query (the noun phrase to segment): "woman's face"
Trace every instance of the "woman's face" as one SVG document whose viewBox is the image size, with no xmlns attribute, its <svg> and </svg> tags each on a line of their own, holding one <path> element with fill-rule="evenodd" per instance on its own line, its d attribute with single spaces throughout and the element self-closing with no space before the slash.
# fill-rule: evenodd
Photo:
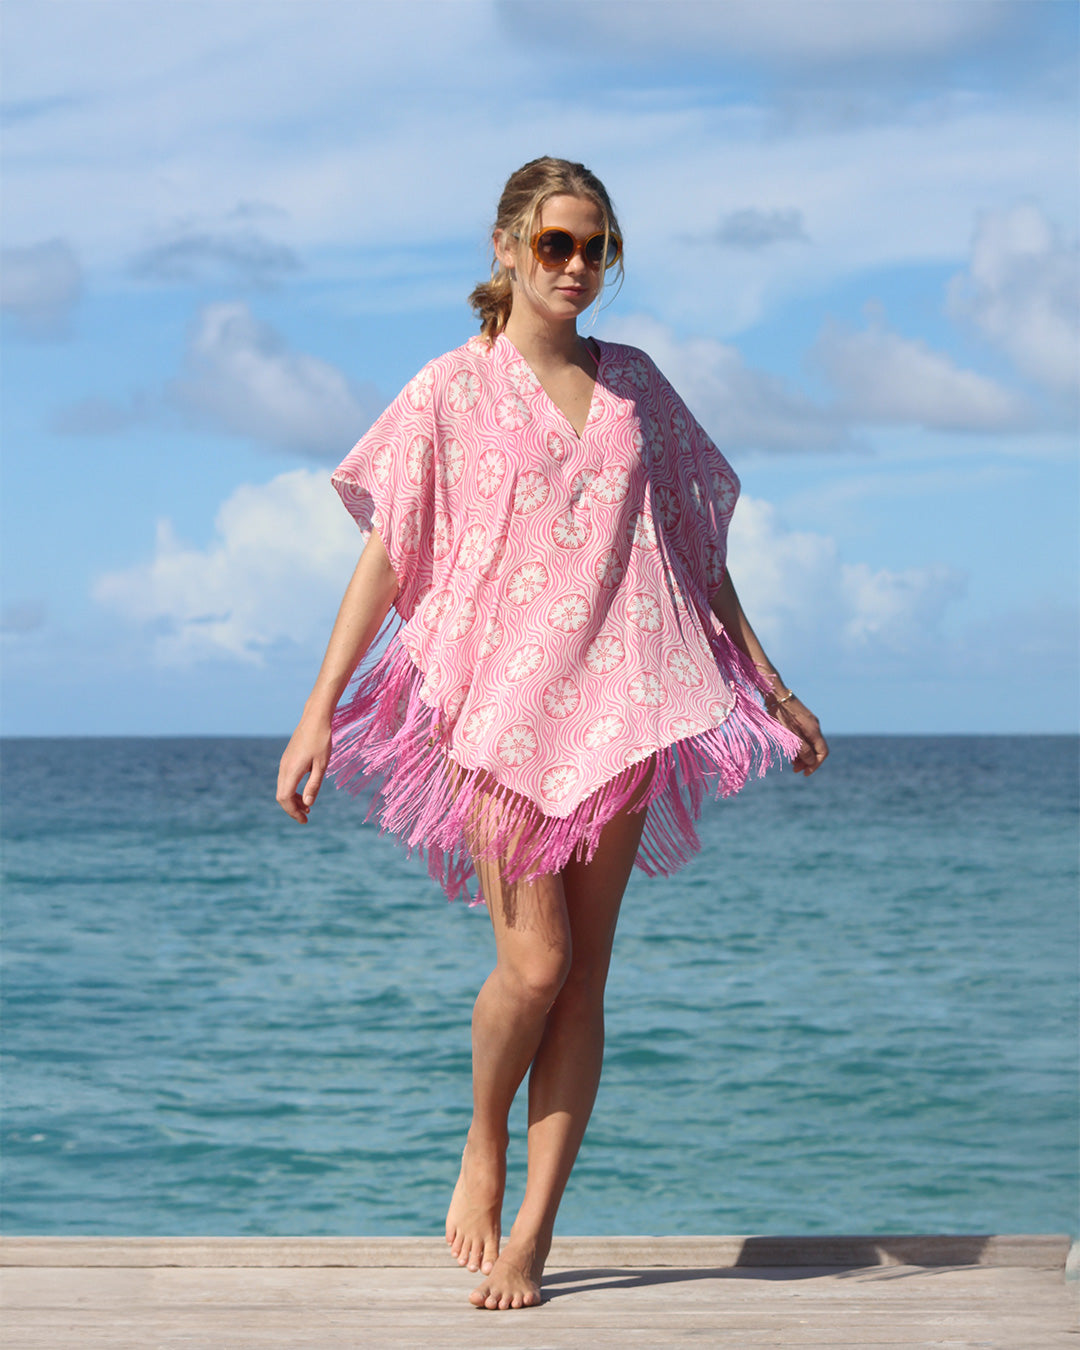
<svg viewBox="0 0 1080 1350">
<path fill-rule="evenodd" d="M 516 240 L 497 230 L 495 240 L 496 255 L 504 266 L 515 268 L 518 280 L 514 293 L 514 307 L 525 303 L 549 319 L 575 320 L 597 297 L 603 276 L 602 269 L 588 265 L 579 249 L 568 262 L 556 268 L 542 267 L 533 254 L 529 239 Z M 596 204 L 588 199 L 565 195 L 553 197 L 544 203 L 536 230 L 558 228 L 567 231 L 581 242 L 604 229 L 604 218 Z"/>
</svg>

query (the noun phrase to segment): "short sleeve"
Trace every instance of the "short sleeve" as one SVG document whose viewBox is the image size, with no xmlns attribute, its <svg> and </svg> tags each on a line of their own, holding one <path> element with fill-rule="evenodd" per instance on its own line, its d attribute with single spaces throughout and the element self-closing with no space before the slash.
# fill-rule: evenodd
<svg viewBox="0 0 1080 1350">
<path fill-rule="evenodd" d="M 436 432 L 432 394 L 434 372 L 429 365 L 413 379 L 346 456 L 330 479 L 366 541 L 374 527 L 384 544 L 400 585 L 394 604 L 404 619 L 408 619 L 432 581 L 435 506 L 434 471 Z"/>
<path fill-rule="evenodd" d="M 734 470 L 667 380 L 660 376 L 661 435 L 653 456 L 654 512 L 659 516 L 669 543 L 693 579 L 700 585 L 707 600 L 723 582 L 726 567 L 728 527 L 740 492 L 740 482 Z"/>
</svg>

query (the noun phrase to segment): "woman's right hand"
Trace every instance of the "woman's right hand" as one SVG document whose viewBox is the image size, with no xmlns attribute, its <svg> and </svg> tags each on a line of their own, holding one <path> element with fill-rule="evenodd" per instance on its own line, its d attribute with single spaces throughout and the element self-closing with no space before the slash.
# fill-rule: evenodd
<svg viewBox="0 0 1080 1350">
<path fill-rule="evenodd" d="M 283 810 L 299 823 L 307 823 L 310 810 L 316 799 L 329 761 L 331 749 L 331 727 L 329 717 L 311 716 L 305 713 L 293 734 L 281 758 L 278 777 L 276 799 Z M 306 774 L 307 780 L 301 795 L 298 787 Z"/>
</svg>

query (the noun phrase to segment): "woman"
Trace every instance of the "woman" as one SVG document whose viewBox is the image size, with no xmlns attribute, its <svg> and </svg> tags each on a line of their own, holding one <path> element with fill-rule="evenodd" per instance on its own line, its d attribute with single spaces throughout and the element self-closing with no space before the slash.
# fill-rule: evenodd
<svg viewBox="0 0 1080 1350">
<path fill-rule="evenodd" d="M 729 795 L 781 755 L 809 776 L 828 754 L 816 718 L 779 679 L 742 610 L 725 565 L 725 533 L 739 488 L 733 471 L 647 356 L 633 348 L 579 337 L 576 321 L 600 296 L 606 272 L 622 264 L 619 226 L 604 186 L 582 165 L 545 157 L 525 165 L 508 180 L 495 221 L 493 277 L 470 297 L 482 321 L 482 335 L 424 367 L 344 460 L 332 480 L 367 538 L 311 695 L 281 762 L 277 800 L 296 821 L 306 822 L 325 773 L 355 788 L 376 777 L 381 822 L 427 853 L 430 869 L 453 899 L 475 873 L 493 923 L 497 960 L 476 1001 L 472 1027 L 474 1112 L 446 1222 L 446 1239 L 458 1263 L 484 1276 L 469 1297 L 480 1308 L 536 1306 L 558 1206 L 585 1131 L 602 1069 L 604 988 L 621 898 L 634 862 L 650 874 L 673 872 L 699 847 L 694 825 L 707 787 Z M 529 1072 L 527 1190 L 505 1246 L 500 1244 L 509 1107 Z M 335 714 L 338 702 L 393 605 L 404 624 Z"/>
</svg>

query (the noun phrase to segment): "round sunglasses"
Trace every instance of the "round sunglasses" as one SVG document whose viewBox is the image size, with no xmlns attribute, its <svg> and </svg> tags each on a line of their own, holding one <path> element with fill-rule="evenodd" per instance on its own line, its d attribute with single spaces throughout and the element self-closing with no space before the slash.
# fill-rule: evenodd
<svg viewBox="0 0 1080 1350">
<path fill-rule="evenodd" d="M 595 269 L 602 265 L 607 271 L 619 260 L 622 247 L 621 239 L 614 234 L 598 232 L 580 241 L 569 231 L 559 228 L 549 228 L 538 231 L 532 238 L 530 244 L 533 254 L 542 267 L 553 270 L 564 266 L 572 260 L 580 250 L 587 265 Z"/>
</svg>

